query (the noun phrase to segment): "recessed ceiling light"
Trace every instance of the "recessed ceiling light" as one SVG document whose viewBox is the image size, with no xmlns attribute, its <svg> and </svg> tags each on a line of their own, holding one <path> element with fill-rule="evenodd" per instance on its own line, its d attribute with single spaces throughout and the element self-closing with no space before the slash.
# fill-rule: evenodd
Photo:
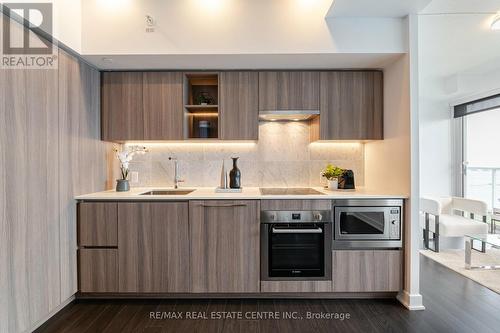
<svg viewBox="0 0 500 333">
<path fill-rule="evenodd" d="M 490 26 L 491 30 L 500 30 L 500 14 L 497 14 L 493 19 Z"/>
</svg>

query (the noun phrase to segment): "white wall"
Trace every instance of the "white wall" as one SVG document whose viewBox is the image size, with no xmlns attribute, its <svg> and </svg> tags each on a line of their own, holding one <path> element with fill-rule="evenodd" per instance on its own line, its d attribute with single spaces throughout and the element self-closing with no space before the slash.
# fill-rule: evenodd
<svg viewBox="0 0 500 333">
<path fill-rule="evenodd" d="M 54 37 L 68 46 L 78 53 L 82 53 L 82 0 L 54 0 L 54 14 L 55 18 L 54 33 Z"/>
<path fill-rule="evenodd" d="M 265 0 L 241 1 L 219 0 L 206 1 L 202 0 L 137 1 L 87 0 L 82 3 L 82 29 L 83 33 L 82 50 L 84 54 L 280 54 L 353 52 L 368 53 L 387 52 L 404 52 L 406 46 L 400 19 L 324 19 L 331 4 L 331 0 L 302 1 L 294 0 L 271 1 Z M 156 19 L 155 33 L 145 33 L 145 17 L 148 13 Z"/>
<path fill-rule="evenodd" d="M 420 149 L 421 191 L 422 195 L 445 196 L 456 194 L 455 180 L 456 166 L 454 153 L 456 129 L 449 104 L 460 98 L 484 93 L 500 87 L 499 80 L 500 34 L 488 28 L 493 14 L 446 14 L 444 15 L 419 15 L 419 78 Z M 433 1 L 433 5 L 437 11 L 436 3 L 450 4 L 446 0 Z"/>
<path fill-rule="evenodd" d="M 384 140 L 365 143 L 365 182 L 367 187 L 373 189 L 379 188 L 389 192 L 410 194 L 410 124 L 409 67 L 409 57 L 406 55 L 401 57 L 394 63 L 384 69 Z"/>
</svg>

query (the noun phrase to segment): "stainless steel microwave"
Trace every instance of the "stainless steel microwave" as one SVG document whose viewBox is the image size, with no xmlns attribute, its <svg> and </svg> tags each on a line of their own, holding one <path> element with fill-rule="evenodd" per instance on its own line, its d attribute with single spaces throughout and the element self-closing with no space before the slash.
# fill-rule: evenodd
<svg viewBox="0 0 500 333">
<path fill-rule="evenodd" d="M 338 249 L 400 248 L 402 247 L 403 217 L 403 200 L 395 199 L 361 199 L 357 200 L 335 200 L 333 204 L 334 216 L 334 231 L 333 248 Z"/>
</svg>

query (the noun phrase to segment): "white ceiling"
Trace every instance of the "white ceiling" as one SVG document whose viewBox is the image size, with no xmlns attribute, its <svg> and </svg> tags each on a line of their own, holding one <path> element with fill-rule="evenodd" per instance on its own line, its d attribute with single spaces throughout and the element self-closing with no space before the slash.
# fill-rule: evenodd
<svg viewBox="0 0 500 333">
<path fill-rule="evenodd" d="M 168 69 L 182 70 L 193 69 L 205 70 L 210 69 L 216 70 L 223 69 L 287 69 L 291 68 L 304 69 L 344 69 L 383 68 L 392 63 L 401 56 L 401 54 L 391 53 L 337 53 L 335 54 L 229 54 L 219 55 L 215 54 L 203 55 L 112 55 L 83 55 L 84 59 L 98 68 L 104 70 L 116 70 L 125 69 L 129 70 Z M 109 58 L 113 61 L 104 61 L 103 58 Z"/>
<path fill-rule="evenodd" d="M 428 5 L 433 0 L 334 0 L 328 12 L 327 17 L 404 17 L 411 13 L 418 13 Z M 475 0 L 469 0 L 470 2 L 475 3 Z"/>
<path fill-rule="evenodd" d="M 495 13 L 500 11 L 500 0 L 434 0 L 420 13 L 425 14 L 448 13 Z"/>
</svg>

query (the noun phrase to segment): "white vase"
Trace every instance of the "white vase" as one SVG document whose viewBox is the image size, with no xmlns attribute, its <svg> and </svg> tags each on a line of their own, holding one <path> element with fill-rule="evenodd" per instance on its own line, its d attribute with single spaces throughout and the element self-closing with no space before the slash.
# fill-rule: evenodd
<svg viewBox="0 0 500 333">
<path fill-rule="evenodd" d="M 335 178 L 331 180 L 328 180 L 328 189 L 331 190 L 337 190 L 338 188 L 338 180 L 339 179 Z"/>
</svg>

